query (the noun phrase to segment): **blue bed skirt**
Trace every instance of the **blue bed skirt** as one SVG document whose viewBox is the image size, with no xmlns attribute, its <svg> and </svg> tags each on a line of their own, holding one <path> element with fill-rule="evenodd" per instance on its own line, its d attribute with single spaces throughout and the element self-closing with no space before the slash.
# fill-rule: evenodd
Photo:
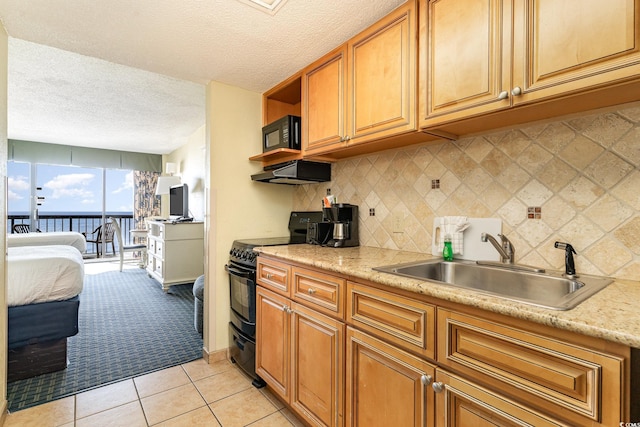
<svg viewBox="0 0 640 427">
<path fill-rule="evenodd" d="M 23 306 L 13 306 L 8 308 L 8 350 L 7 381 L 9 382 L 28 378 L 65 369 L 67 365 L 67 337 L 78 334 L 78 322 L 79 296 L 67 300 L 32 304 Z"/>
<path fill-rule="evenodd" d="M 8 348 L 13 349 L 27 345 L 56 340 L 76 335 L 78 331 L 78 325 L 79 295 L 68 300 L 39 303 L 21 306 L 12 306 L 8 308 Z"/>
</svg>

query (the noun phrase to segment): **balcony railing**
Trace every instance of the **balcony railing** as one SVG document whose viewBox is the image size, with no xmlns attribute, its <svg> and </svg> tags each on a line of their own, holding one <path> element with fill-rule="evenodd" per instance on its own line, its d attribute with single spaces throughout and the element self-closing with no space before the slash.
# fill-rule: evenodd
<svg viewBox="0 0 640 427">
<path fill-rule="evenodd" d="M 42 232 L 73 231 L 90 235 L 96 228 L 102 224 L 102 214 L 74 213 L 66 213 L 64 214 L 39 214 L 39 217 L 37 229 Z M 106 218 L 112 217 L 118 220 L 122 231 L 123 239 L 125 245 L 132 243 L 132 238 L 130 230 L 135 228 L 132 213 L 107 213 Z M 15 224 L 30 224 L 30 219 L 28 214 L 8 214 L 7 230 L 10 232 Z M 87 254 L 92 255 L 96 255 L 95 245 L 87 245 Z M 115 246 L 118 248 L 117 239 L 114 239 Z"/>
</svg>

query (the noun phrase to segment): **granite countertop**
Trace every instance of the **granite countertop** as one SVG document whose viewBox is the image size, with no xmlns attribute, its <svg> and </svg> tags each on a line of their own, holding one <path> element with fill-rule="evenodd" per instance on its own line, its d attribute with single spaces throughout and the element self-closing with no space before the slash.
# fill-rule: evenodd
<svg viewBox="0 0 640 427">
<path fill-rule="evenodd" d="M 621 280 L 617 280 L 573 309 L 565 311 L 550 310 L 473 291 L 427 281 L 418 280 L 375 271 L 373 267 L 431 259 L 435 258 L 428 254 L 368 247 L 340 248 L 329 248 L 305 244 L 261 247 L 255 249 L 263 254 L 349 276 L 355 279 L 359 278 L 397 288 L 526 320 L 634 347 L 640 349 L 640 282 Z"/>
</svg>

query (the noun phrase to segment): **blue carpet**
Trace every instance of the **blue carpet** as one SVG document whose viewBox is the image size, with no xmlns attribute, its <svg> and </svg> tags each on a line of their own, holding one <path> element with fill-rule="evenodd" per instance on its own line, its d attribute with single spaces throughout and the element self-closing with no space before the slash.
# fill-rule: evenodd
<svg viewBox="0 0 640 427">
<path fill-rule="evenodd" d="M 85 276 L 84 288 L 80 296 L 79 321 L 79 334 L 68 339 L 68 366 L 65 370 L 9 383 L 8 388 L 9 411 L 16 411 L 107 384 L 191 361 L 202 357 L 202 338 L 195 330 L 193 322 L 194 308 L 192 284 L 172 286 L 168 293 L 163 292 L 159 283 L 148 277 L 146 271 L 141 269 L 127 269 L 123 272 L 115 271 Z"/>
</svg>

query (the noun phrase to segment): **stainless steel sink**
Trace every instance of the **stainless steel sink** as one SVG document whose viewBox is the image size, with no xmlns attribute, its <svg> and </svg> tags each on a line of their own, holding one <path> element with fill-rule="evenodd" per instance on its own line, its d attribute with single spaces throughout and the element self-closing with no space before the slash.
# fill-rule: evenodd
<svg viewBox="0 0 640 427">
<path fill-rule="evenodd" d="M 373 270 L 412 278 L 435 282 L 472 290 L 555 310 L 567 310 L 572 308 L 605 287 L 613 281 L 610 278 L 582 275 L 575 279 L 565 278 L 561 273 L 549 272 L 538 273 L 528 271 L 515 265 L 493 266 L 483 265 L 469 261 L 458 261 L 448 262 L 440 260 L 430 260 L 417 262 L 378 267 Z"/>
</svg>

